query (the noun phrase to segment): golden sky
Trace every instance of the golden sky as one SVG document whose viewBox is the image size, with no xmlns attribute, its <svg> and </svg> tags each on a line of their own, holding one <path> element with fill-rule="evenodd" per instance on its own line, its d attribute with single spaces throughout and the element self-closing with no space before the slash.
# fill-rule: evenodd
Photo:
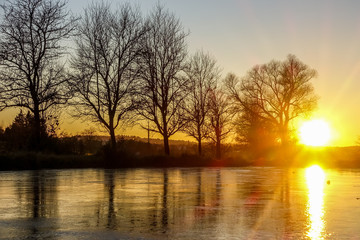
<svg viewBox="0 0 360 240">
<path fill-rule="evenodd" d="M 159 1 L 180 18 L 185 28 L 191 30 L 188 39 L 189 54 L 201 49 L 209 53 L 216 58 L 224 76 L 230 71 L 241 77 L 254 65 L 266 63 L 273 59 L 284 60 L 288 54 L 294 54 L 304 63 L 317 70 L 318 76 L 313 82 L 316 93 L 320 96 L 319 105 L 313 116 L 328 121 L 334 132 L 334 138 L 330 145 L 339 146 L 354 145 L 360 132 L 360 115 L 357 110 L 360 103 L 360 36 L 360 16 L 357 11 L 360 7 L 360 2 L 354 1 L 319 0 L 290 1 L 280 0 L 269 1 L 265 0 L 254 1 L 230 0 L 226 1 L 208 0 L 195 1 L 187 0 L 179 1 L 175 0 Z M 71 119 L 63 114 L 61 129 L 69 132 L 77 133 L 89 127 L 80 121 Z M 80 14 L 91 0 L 82 1 L 68 0 L 68 6 L 74 14 Z M 0 124 L 5 127 L 11 122 L 17 111 L 2 111 L 0 115 Z M 139 4 L 145 15 L 159 0 L 138 0 L 130 2 Z M 135 128 L 124 132 L 130 135 L 146 136 L 146 131 Z M 111 0 L 112 4 L 124 2 L 119 0 Z M 176 135 L 174 139 L 183 137 L 183 135 Z"/>
</svg>

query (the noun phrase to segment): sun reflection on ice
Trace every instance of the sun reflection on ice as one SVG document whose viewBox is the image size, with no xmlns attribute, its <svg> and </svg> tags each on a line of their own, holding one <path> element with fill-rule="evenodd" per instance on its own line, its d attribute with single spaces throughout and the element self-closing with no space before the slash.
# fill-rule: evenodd
<svg viewBox="0 0 360 240">
<path fill-rule="evenodd" d="M 321 167 L 315 165 L 307 168 L 305 173 L 308 190 L 308 209 L 307 207 L 308 212 L 310 228 L 307 234 L 310 239 L 322 239 L 322 235 L 324 228 L 324 218 L 323 220 L 324 212 L 323 206 L 324 200 L 324 193 L 325 177 L 325 173 Z"/>
</svg>

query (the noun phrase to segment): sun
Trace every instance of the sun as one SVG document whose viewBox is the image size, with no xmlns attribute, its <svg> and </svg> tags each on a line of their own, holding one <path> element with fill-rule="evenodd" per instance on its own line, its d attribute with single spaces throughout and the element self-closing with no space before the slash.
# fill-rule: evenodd
<svg viewBox="0 0 360 240">
<path fill-rule="evenodd" d="M 300 128 L 299 131 L 300 142 L 303 144 L 310 146 L 325 146 L 328 144 L 331 139 L 331 130 L 329 124 L 325 121 L 324 120 L 316 119 L 317 120 L 312 120 L 304 122 Z"/>
</svg>

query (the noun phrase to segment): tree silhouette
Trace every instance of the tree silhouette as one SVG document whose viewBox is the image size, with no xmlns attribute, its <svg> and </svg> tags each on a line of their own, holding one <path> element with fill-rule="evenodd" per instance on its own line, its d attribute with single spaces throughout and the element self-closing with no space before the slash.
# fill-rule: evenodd
<svg viewBox="0 0 360 240">
<path fill-rule="evenodd" d="M 186 72 L 189 83 L 187 92 L 188 92 L 185 102 L 185 117 L 187 123 L 184 128 L 184 132 L 190 136 L 195 138 L 198 143 L 198 154 L 202 155 L 202 140 L 208 136 L 209 129 L 206 125 L 206 119 L 209 109 L 209 103 L 208 105 L 210 91 L 215 88 L 217 82 L 220 76 L 220 70 L 216 65 L 216 61 L 209 55 L 199 50 L 190 60 Z"/>
<path fill-rule="evenodd" d="M 141 106 L 138 112 L 143 119 L 151 122 L 150 131 L 158 133 L 163 136 L 165 154 L 170 155 L 169 141 L 169 137 L 179 131 L 185 125 L 183 110 L 183 106 L 187 81 L 181 74 L 185 67 L 184 61 L 187 53 L 186 48 L 185 39 L 187 35 L 178 19 L 172 14 L 165 10 L 161 6 L 157 5 L 149 17 L 148 22 L 150 29 L 147 33 L 143 43 L 142 44 L 143 48 L 142 61 L 140 62 L 141 82 L 139 95 Z M 148 129 L 146 125 L 142 128 Z"/>
<path fill-rule="evenodd" d="M 144 36 L 146 29 L 143 24 L 141 15 L 138 9 L 133 8 L 128 4 L 121 5 L 118 11 L 112 11 L 110 5 L 106 5 L 102 3 L 89 6 L 85 11 L 84 16 L 78 27 L 78 34 L 76 38 L 76 54 L 72 60 L 72 72 L 69 85 L 76 97 L 70 102 L 76 106 L 77 115 L 81 117 L 85 117 L 101 124 L 109 133 L 112 151 L 116 149 L 116 142 L 115 131 L 121 123 L 128 119 L 129 113 L 135 109 L 136 105 L 134 99 L 136 82 L 138 75 L 137 68 L 135 64 L 139 56 L 141 50 L 140 45 L 140 41 Z"/>
<path fill-rule="evenodd" d="M 34 148 L 33 144 L 37 144 L 34 140 L 35 136 L 33 134 L 34 119 L 33 115 L 28 111 L 26 115 L 20 110 L 19 114 L 17 114 L 11 125 L 7 127 L 3 133 L 3 139 L 5 143 L 8 150 L 30 150 Z M 56 131 L 58 127 L 58 120 L 55 118 L 48 117 L 48 119 L 41 118 L 41 127 L 40 129 L 42 141 L 42 146 L 48 145 L 47 147 L 52 144 L 52 140 L 56 135 Z"/>
<path fill-rule="evenodd" d="M 253 108 L 251 111 L 241 111 L 237 112 L 236 111 L 237 115 L 233 123 L 236 134 L 236 140 L 242 144 L 248 145 L 253 152 L 257 154 L 261 154 L 264 150 L 268 149 L 276 144 L 276 132 L 272 123 L 264 119 L 258 117 L 259 111 L 254 103 Z"/>
<path fill-rule="evenodd" d="M 35 149 L 40 145 L 41 137 L 41 118 L 45 118 L 46 112 L 54 106 L 65 103 L 68 97 L 67 93 L 63 86 L 65 80 L 65 76 L 63 66 L 59 64 L 59 60 L 64 52 L 64 48 L 60 45 L 61 41 L 70 36 L 73 29 L 73 25 L 74 19 L 70 19 L 68 12 L 65 11 L 65 2 L 58 0 L 9 0 L 0 5 L 4 13 L 0 29 L 0 83 L 2 108 L 19 107 L 28 109 L 32 112 L 34 119 L 34 124 L 33 128 L 35 139 Z"/>
<path fill-rule="evenodd" d="M 283 62 L 277 61 L 272 61 L 266 64 L 253 67 L 241 81 L 234 76 L 228 77 L 226 81 L 227 88 L 231 96 L 234 101 L 242 111 L 248 112 L 254 116 L 273 125 L 276 129 L 276 133 L 282 144 L 286 144 L 290 141 L 289 126 L 290 121 L 300 116 L 308 114 L 316 107 L 317 101 L 317 96 L 315 96 L 313 87 L 310 80 L 316 76 L 316 71 L 310 68 L 299 60 L 293 55 L 288 55 L 287 59 Z"/>
<path fill-rule="evenodd" d="M 221 159 L 222 154 L 221 153 L 222 143 L 226 138 L 229 134 L 231 132 L 230 125 L 233 115 L 231 111 L 231 106 L 227 96 L 223 90 L 219 89 L 211 89 L 209 96 L 209 101 L 208 106 L 209 104 L 208 128 L 210 129 L 208 137 L 215 145 L 216 151 L 216 159 Z"/>
</svg>

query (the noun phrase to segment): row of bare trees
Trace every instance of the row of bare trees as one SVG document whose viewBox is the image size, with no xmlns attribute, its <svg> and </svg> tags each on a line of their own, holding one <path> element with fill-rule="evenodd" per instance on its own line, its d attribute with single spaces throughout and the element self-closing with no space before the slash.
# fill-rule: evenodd
<svg viewBox="0 0 360 240">
<path fill-rule="evenodd" d="M 253 68 L 242 80 L 233 74 L 228 74 L 225 79 L 221 79 L 221 71 L 213 57 L 200 50 L 192 56 L 188 56 L 186 38 L 188 34 L 177 17 L 158 4 L 145 19 L 139 9 L 127 3 L 120 5 L 115 11 L 110 5 L 103 3 L 93 3 L 86 8 L 81 18 L 71 17 L 67 11 L 65 2 L 58 0 L 8 0 L 1 5 L 4 14 L 0 28 L 0 91 L 1 109 L 13 107 L 26 108 L 34 115 L 34 133 L 38 142 L 41 142 L 40 129 L 41 118 L 57 106 L 65 104 L 71 107 L 73 115 L 100 123 L 110 136 L 111 150 L 116 151 L 116 129 L 124 127 L 126 122 L 135 120 L 145 129 L 158 133 L 163 137 L 165 155 L 170 153 L 169 138 L 179 131 L 184 132 L 198 141 L 198 153 L 202 154 L 202 142 L 209 138 L 216 144 L 216 157 L 221 158 L 221 143 L 233 129 L 240 129 L 236 132 L 250 143 L 259 136 L 255 134 L 261 129 L 274 139 L 280 139 L 282 143 L 289 141 L 289 125 L 293 119 L 311 111 L 317 103 L 310 80 L 315 76 L 316 72 L 291 55 L 283 62 L 275 61 Z M 64 55 L 67 49 L 63 44 L 70 37 L 73 50 L 69 62 L 65 61 Z M 140 124 L 150 122 L 151 126 L 145 126 Z"/>
</svg>

